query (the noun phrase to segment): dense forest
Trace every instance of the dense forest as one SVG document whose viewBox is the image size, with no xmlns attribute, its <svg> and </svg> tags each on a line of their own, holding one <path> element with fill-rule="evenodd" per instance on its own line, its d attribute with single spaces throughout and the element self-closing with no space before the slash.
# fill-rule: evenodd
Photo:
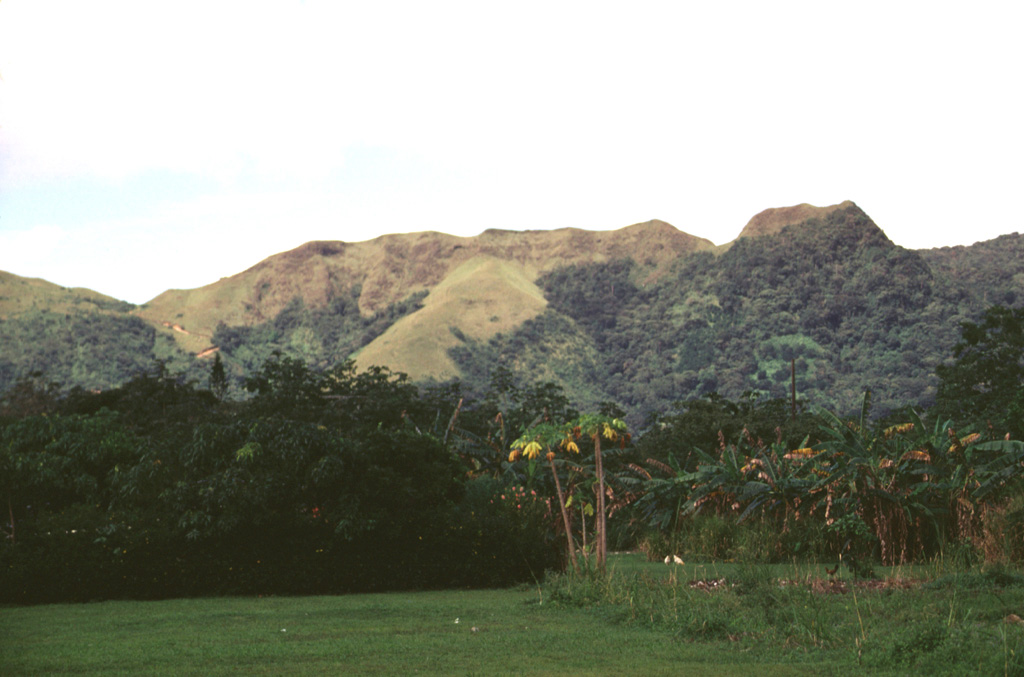
<svg viewBox="0 0 1024 677">
<path fill-rule="evenodd" d="M 557 556 L 540 524 L 545 514 L 536 510 L 531 519 L 511 518 L 518 511 L 499 499 L 508 484 L 487 472 L 466 473 L 485 466 L 472 452 L 455 453 L 446 425 L 459 405 L 452 391 L 421 393 L 401 376 L 379 369 L 356 374 L 350 363 L 319 372 L 294 359 L 273 357 L 248 381 L 251 397 L 242 402 L 219 400 L 220 362 L 214 362 L 208 389 L 184 383 L 164 372 L 138 377 L 121 387 L 99 393 L 75 391 L 65 396 L 25 381 L 7 393 L 0 414 L 0 471 L 5 537 L 0 544 L 0 601 L 44 601 L 246 593 L 295 593 L 508 584 L 557 565 Z M 466 422 L 492 413 L 465 411 Z M 508 409 L 510 421 L 527 414 Z M 512 405 L 525 398 L 513 392 Z"/>
<path fill-rule="evenodd" d="M 0 319 L 0 392 L 10 388 L 20 380 L 37 375 L 62 388 L 83 387 L 91 389 L 105 389 L 117 387 L 133 376 L 150 371 L 156 359 L 172 364 L 176 370 L 193 378 L 201 377 L 202 369 L 195 359 L 179 350 L 171 337 L 159 333 L 149 323 L 130 315 L 93 312 L 70 313 L 35 310 L 14 318 Z"/>
<path fill-rule="evenodd" d="M 492 364 L 503 364 L 522 374 L 545 374 L 559 381 L 584 404 L 613 400 L 637 421 L 668 410 L 673 403 L 716 393 L 735 399 L 749 392 L 775 398 L 788 396 L 794 370 L 798 397 L 810 403 L 849 412 L 857 407 L 864 389 L 872 389 L 879 412 L 907 405 L 926 407 L 934 403 L 938 385 L 935 368 L 950 356 L 961 322 L 977 320 L 987 305 L 1018 303 L 1022 264 L 1019 235 L 1000 238 L 1000 253 L 986 269 L 971 248 L 920 253 L 896 246 L 855 206 L 786 229 L 774 236 L 739 239 L 721 256 L 702 251 L 679 260 L 671 274 L 645 285 L 639 282 L 645 272 L 631 259 L 557 269 L 540 279 L 550 304 L 547 312 L 514 332 L 483 342 L 468 342 L 452 351 L 472 383 L 486 374 Z"/>
<path fill-rule="evenodd" d="M 679 551 L 699 557 L 741 557 L 754 561 L 785 561 L 794 557 L 843 560 L 858 576 L 871 574 L 872 564 L 919 561 L 944 553 L 974 560 L 1017 561 L 1024 553 L 1024 446 L 1019 415 L 1024 394 L 1024 311 L 996 306 L 964 325 L 948 361 L 936 374 L 936 404 L 928 410 L 905 405 L 879 417 L 868 389 L 854 417 L 753 393 L 732 400 L 716 393 L 679 403 L 631 434 L 612 402 L 582 415 L 556 383 L 539 381 L 523 385 L 509 368 L 496 367 L 482 396 L 465 391 L 459 382 L 421 387 L 381 367 L 358 372 L 351 361 L 325 369 L 277 353 L 244 382 L 246 397 L 231 397 L 222 360 L 214 358 L 201 385 L 159 369 L 104 392 L 64 391 L 37 379 L 22 379 L 0 399 L 0 496 L 6 512 L 0 544 L 0 603 L 221 594 L 283 594 L 498 585 L 539 579 L 544 573 L 602 553 L 596 546 L 643 548 L 652 558 Z"/>
</svg>

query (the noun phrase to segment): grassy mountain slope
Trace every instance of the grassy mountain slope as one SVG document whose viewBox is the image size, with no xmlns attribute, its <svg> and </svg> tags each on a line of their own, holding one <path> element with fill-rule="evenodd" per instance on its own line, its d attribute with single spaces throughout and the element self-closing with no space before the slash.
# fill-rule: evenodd
<svg viewBox="0 0 1024 677">
<path fill-rule="evenodd" d="M 0 320 L 6 320 L 34 310 L 45 310 L 55 313 L 90 311 L 127 313 L 134 306 L 85 288 L 66 288 L 41 279 L 21 277 L 8 272 L 0 271 Z"/>
<path fill-rule="evenodd" d="M 789 207 L 767 209 L 754 216 L 743 229 L 737 239 L 747 237 L 757 237 L 777 234 L 785 227 L 802 223 L 812 219 L 823 220 L 836 210 L 843 210 L 856 205 L 851 201 L 845 201 L 839 204 L 825 207 L 817 207 L 806 203 Z"/>
<path fill-rule="evenodd" d="M 468 261 L 449 273 L 425 298 L 422 309 L 400 319 L 386 331 L 357 354 L 357 365 L 361 367 L 385 364 L 394 370 L 406 372 L 415 380 L 427 378 L 447 379 L 461 376 L 460 370 L 449 354 L 449 350 L 460 343 L 461 338 L 486 339 L 499 332 L 513 330 L 542 312 L 546 304 L 543 294 L 533 281 L 523 265 L 482 255 Z"/>
<path fill-rule="evenodd" d="M 245 271 L 198 289 L 168 291 L 138 309 L 87 290 L 69 290 L 44 282 L 0 273 L 0 391 L 18 377 L 38 370 L 67 386 L 104 387 L 119 383 L 159 358 L 192 378 L 205 379 L 209 364 L 190 356 L 219 350 L 231 375 L 241 380 L 278 350 L 322 369 L 353 356 L 362 367 L 381 363 L 418 379 L 462 378 L 470 389 L 485 387 L 496 366 L 507 367 L 520 382 L 556 381 L 583 407 L 614 400 L 636 415 L 669 409 L 672 402 L 716 391 L 733 398 L 751 390 L 782 397 L 788 392 L 791 363 L 795 365 L 800 397 L 840 409 L 858 400 L 865 387 L 873 388 L 880 406 L 926 402 L 935 394 L 934 366 L 949 356 L 962 321 L 977 318 L 988 304 L 1024 304 L 1024 237 L 1015 234 L 977 245 L 915 252 L 898 247 L 851 201 L 829 207 L 796 206 L 762 212 L 751 219 L 737 240 L 721 248 L 656 220 L 605 233 L 571 229 L 519 232 L 490 230 L 470 239 L 429 232 L 385 236 L 360 243 L 316 242 L 271 257 Z"/>
<path fill-rule="evenodd" d="M 178 325 L 182 330 L 174 334 L 183 347 L 195 353 L 212 346 L 212 335 L 220 322 L 230 326 L 250 326 L 273 319 L 297 297 L 309 308 L 323 308 L 333 298 L 359 285 L 358 309 L 367 317 L 420 292 L 431 290 L 462 265 L 479 257 L 490 257 L 517 265 L 530 280 L 542 271 L 578 261 L 599 261 L 635 253 L 641 256 L 650 276 L 655 277 L 678 257 L 689 252 L 714 248 L 712 242 L 683 233 L 663 222 L 653 221 L 614 231 L 587 231 L 570 228 L 553 231 L 531 231 L 521 232 L 489 230 L 476 237 L 465 238 L 430 232 L 383 236 L 363 243 L 313 242 L 269 258 L 243 272 L 198 289 L 166 291 L 140 308 L 137 315 L 157 325 Z"/>
</svg>

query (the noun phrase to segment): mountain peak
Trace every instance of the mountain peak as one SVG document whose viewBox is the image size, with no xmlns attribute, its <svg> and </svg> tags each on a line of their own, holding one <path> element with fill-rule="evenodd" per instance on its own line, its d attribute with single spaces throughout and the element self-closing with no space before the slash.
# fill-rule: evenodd
<svg viewBox="0 0 1024 677">
<path fill-rule="evenodd" d="M 630 225 L 623 229 L 627 231 L 639 230 L 648 231 L 674 233 L 682 232 L 668 223 L 658 219 L 653 219 L 648 221 Z"/>
<path fill-rule="evenodd" d="M 751 218 L 738 237 L 756 237 L 775 234 L 790 225 L 794 225 L 812 218 L 823 218 L 835 210 L 856 206 L 852 201 L 848 200 L 839 204 L 823 207 L 819 207 L 805 203 L 793 206 L 767 209 Z"/>
</svg>

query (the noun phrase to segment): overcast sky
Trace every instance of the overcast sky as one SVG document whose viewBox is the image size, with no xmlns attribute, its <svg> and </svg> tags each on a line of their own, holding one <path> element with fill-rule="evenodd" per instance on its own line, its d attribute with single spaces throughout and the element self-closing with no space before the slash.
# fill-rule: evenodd
<svg viewBox="0 0 1024 677">
<path fill-rule="evenodd" d="M 192 288 L 234 274 L 273 254 L 315 239 L 359 241 L 387 233 L 431 230 L 473 236 L 488 228 L 546 229 L 570 226 L 605 231 L 656 218 L 720 244 L 734 239 L 752 215 L 768 207 L 856 201 L 897 244 L 914 248 L 967 244 L 1023 229 L 1019 198 L 1024 184 L 1022 110 L 1024 4 L 1017 2 L 619 2 L 285 2 L 140 2 L 2 0 L 0 9 L 0 270 L 95 290 L 139 304 L 168 288 Z"/>
</svg>

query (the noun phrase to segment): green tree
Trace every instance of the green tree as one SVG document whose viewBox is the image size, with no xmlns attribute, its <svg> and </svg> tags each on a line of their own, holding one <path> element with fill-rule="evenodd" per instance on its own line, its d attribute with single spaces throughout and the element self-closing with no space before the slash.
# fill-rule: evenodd
<svg viewBox="0 0 1024 677">
<path fill-rule="evenodd" d="M 979 323 L 967 322 L 961 324 L 961 339 L 954 349 L 954 363 L 936 368 L 940 381 L 936 403 L 939 416 L 952 418 L 959 423 L 985 421 L 999 437 L 1007 433 L 1014 439 L 1019 439 L 1024 433 L 1024 422 L 1021 415 L 1024 411 L 1024 310 L 994 306 L 986 310 Z"/>
<path fill-rule="evenodd" d="M 567 540 L 567 556 L 574 569 L 578 567 L 571 525 L 567 510 L 567 500 L 563 491 L 555 462 L 556 455 L 554 448 L 560 448 L 566 451 L 579 454 L 579 447 L 572 438 L 572 430 L 566 425 L 555 425 L 549 422 L 545 422 L 531 428 L 522 436 L 513 443 L 509 461 L 513 462 L 523 456 L 532 461 L 543 451 L 550 466 Z"/>
<path fill-rule="evenodd" d="M 524 455 L 533 462 L 544 450 L 552 472 L 567 534 L 569 556 L 575 567 L 575 555 L 569 519 L 566 511 L 567 505 L 554 462 L 555 456 L 554 447 L 579 454 L 579 443 L 588 438 L 594 447 L 594 487 L 596 502 L 595 546 L 597 567 L 603 570 L 606 564 L 607 544 L 606 509 L 606 485 L 602 451 L 602 440 L 617 442 L 624 446 L 629 440 L 626 424 L 622 420 L 601 414 L 585 414 L 563 424 L 544 422 L 532 427 L 522 436 L 513 443 L 509 461 L 514 462 Z"/>
<path fill-rule="evenodd" d="M 588 437 L 593 441 L 596 482 L 596 563 L 598 568 L 603 570 L 606 564 L 607 550 L 607 517 L 605 504 L 606 488 L 601 444 L 603 439 L 613 442 L 618 442 L 624 445 L 629 439 L 626 425 L 622 420 L 599 414 L 584 414 L 569 424 L 576 438 Z"/>
<path fill-rule="evenodd" d="M 214 361 L 211 367 L 209 381 L 210 389 L 219 400 L 223 400 L 227 393 L 228 387 L 228 382 L 224 366 L 219 352 L 215 353 Z"/>
</svg>

